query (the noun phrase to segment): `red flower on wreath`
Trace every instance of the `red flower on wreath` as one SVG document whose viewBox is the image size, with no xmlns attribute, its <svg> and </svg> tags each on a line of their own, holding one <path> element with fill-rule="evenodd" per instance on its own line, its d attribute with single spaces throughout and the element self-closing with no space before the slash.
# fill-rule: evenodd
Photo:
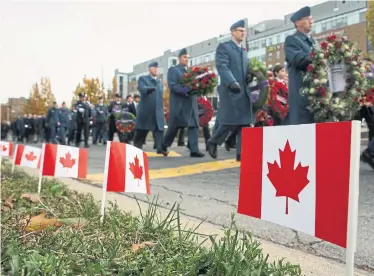
<svg viewBox="0 0 374 276">
<path fill-rule="evenodd" d="M 328 42 L 334 42 L 336 39 L 337 38 L 335 34 L 332 34 L 328 36 L 327 39 Z"/>
<path fill-rule="evenodd" d="M 270 87 L 270 91 L 268 104 L 269 108 L 273 111 L 272 113 L 282 120 L 286 117 L 289 111 L 288 96 L 288 90 L 287 86 L 283 83 L 278 81 L 274 81 Z"/>
<path fill-rule="evenodd" d="M 320 45 L 321 48 L 323 49 L 327 49 L 328 45 L 329 44 L 325 41 L 323 41 Z"/>
<path fill-rule="evenodd" d="M 314 70 L 314 66 L 311 64 L 310 63 L 307 67 L 307 71 L 310 72 Z"/>
</svg>

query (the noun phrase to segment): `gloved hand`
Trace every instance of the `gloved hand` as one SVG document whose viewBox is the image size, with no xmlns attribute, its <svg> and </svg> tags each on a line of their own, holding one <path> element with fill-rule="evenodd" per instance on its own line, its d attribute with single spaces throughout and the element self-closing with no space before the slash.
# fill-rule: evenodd
<svg viewBox="0 0 374 276">
<path fill-rule="evenodd" d="M 246 83 L 248 84 L 252 82 L 254 78 L 254 72 L 251 67 L 250 69 L 249 67 L 248 73 L 246 79 Z"/>
<path fill-rule="evenodd" d="M 241 92 L 241 88 L 238 82 L 234 82 L 230 84 L 229 87 L 230 92 L 237 94 Z"/>
<path fill-rule="evenodd" d="M 151 87 L 150 87 L 148 88 L 147 89 L 147 94 L 150 94 L 155 91 L 155 88 Z"/>
<path fill-rule="evenodd" d="M 182 91 L 182 95 L 183 94 L 186 96 L 188 96 L 189 88 L 187 87 L 183 87 Z"/>
</svg>

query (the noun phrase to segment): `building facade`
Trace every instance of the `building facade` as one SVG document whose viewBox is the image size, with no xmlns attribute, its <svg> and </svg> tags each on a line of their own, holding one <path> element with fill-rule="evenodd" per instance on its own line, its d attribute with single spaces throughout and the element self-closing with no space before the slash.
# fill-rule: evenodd
<svg viewBox="0 0 374 276">
<path fill-rule="evenodd" d="M 330 32 L 345 33 L 349 39 L 356 42 L 359 48 L 366 52 L 369 48 L 366 32 L 366 21 L 365 17 L 367 9 L 367 1 L 329 1 L 313 6 L 312 5 L 311 10 L 314 21 L 312 32 L 312 36 L 319 40 L 325 39 Z M 246 42 L 242 44 L 247 50 L 248 59 L 255 58 L 271 66 L 276 64 L 285 62 L 283 44 L 287 36 L 295 32 L 294 24 L 290 21 L 291 14 L 287 14 L 283 20 L 277 19 L 264 21 L 254 25 L 248 26 L 248 20 L 245 19 L 247 31 L 247 37 Z M 166 80 L 166 74 L 169 67 L 177 64 L 177 55 L 179 50 L 174 51 L 166 50 L 163 55 L 133 66 L 133 71 L 130 73 L 121 73 L 116 69 L 115 74 L 118 84 L 123 83 L 122 90 L 118 90 L 124 97 L 129 94 L 137 93 L 137 81 L 140 76 L 148 74 L 147 67 L 151 61 L 157 61 L 161 67 L 159 67 L 160 79 Z M 186 47 L 190 55 L 190 65 L 209 65 L 215 72 L 215 50 L 219 43 L 230 40 L 231 36 L 229 33 Z M 211 98 L 215 103 L 216 101 L 217 93 Z"/>
<path fill-rule="evenodd" d="M 23 115 L 25 111 L 25 109 L 28 103 L 28 101 L 25 97 L 21 97 L 19 98 L 8 98 L 8 103 L 6 104 L 1 104 L 1 120 L 10 121 L 11 121 L 18 117 Z"/>
</svg>

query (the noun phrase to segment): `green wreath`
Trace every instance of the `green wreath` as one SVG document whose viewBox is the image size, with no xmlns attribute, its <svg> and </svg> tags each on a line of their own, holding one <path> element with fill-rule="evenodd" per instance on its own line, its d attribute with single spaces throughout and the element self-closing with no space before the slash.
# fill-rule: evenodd
<svg viewBox="0 0 374 276">
<path fill-rule="evenodd" d="M 362 61 L 362 52 L 354 47 L 353 43 L 349 41 L 342 35 L 339 39 L 335 34 L 331 34 L 326 41 L 320 42 L 320 49 L 313 49 L 310 56 L 312 63 L 308 65 L 307 70 L 303 78 L 303 86 L 300 92 L 307 97 L 308 101 L 307 108 L 312 112 L 315 122 L 332 122 L 353 120 L 357 112 L 360 108 L 360 102 L 366 91 L 367 83 L 364 73 L 366 69 Z"/>
</svg>

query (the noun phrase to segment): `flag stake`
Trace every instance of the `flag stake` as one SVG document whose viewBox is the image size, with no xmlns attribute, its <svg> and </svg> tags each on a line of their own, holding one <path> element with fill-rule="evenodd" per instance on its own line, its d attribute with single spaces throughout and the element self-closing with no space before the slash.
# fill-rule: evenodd
<svg viewBox="0 0 374 276">
<path fill-rule="evenodd" d="M 39 175 L 38 190 L 38 194 L 42 193 L 41 192 L 42 180 L 42 175 Z"/>
<path fill-rule="evenodd" d="M 113 142 L 108 141 L 107 143 L 105 160 L 104 177 L 103 183 L 102 187 L 103 187 L 102 191 L 101 208 L 101 213 L 100 222 L 103 223 L 104 219 L 105 211 L 106 199 L 107 187 L 108 165 L 110 156 L 110 152 L 111 144 Z"/>
<path fill-rule="evenodd" d="M 106 181 L 104 181 L 103 186 L 102 194 L 101 205 L 101 215 L 100 220 L 102 224 L 104 220 L 105 209 L 106 201 Z"/>
<path fill-rule="evenodd" d="M 45 152 L 45 143 L 42 144 L 42 149 L 40 159 L 39 177 L 38 188 L 38 194 L 42 193 L 41 192 L 41 189 L 43 173 L 44 158 Z"/>
<path fill-rule="evenodd" d="M 15 153 L 13 157 L 12 168 L 12 175 L 14 173 L 15 167 L 15 161 L 18 149 L 18 144 L 17 144 L 15 149 Z"/>
<path fill-rule="evenodd" d="M 351 142 L 351 148 L 350 171 L 350 187 L 349 196 L 347 237 L 346 256 L 346 269 L 345 276 L 354 276 L 354 262 L 357 240 L 358 209 L 359 187 L 359 178 L 360 156 L 361 125 L 359 121 L 352 121 Z"/>
</svg>

